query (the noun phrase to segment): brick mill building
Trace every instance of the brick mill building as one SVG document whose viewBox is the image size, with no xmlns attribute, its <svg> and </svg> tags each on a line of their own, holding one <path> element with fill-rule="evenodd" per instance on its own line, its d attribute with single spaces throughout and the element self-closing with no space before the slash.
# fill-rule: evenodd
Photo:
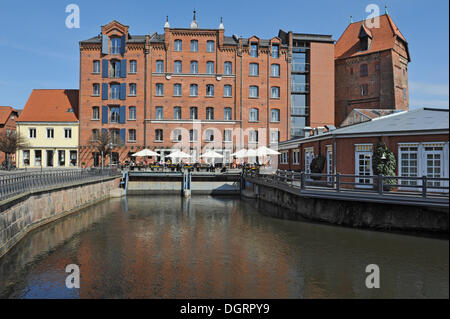
<svg viewBox="0 0 450 319">
<path fill-rule="evenodd" d="M 195 161 L 205 149 L 213 148 L 224 155 L 226 163 L 231 160 L 231 153 L 242 148 L 252 148 L 262 144 L 269 146 L 291 138 L 304 136 L 305 128 L 334 124 L 334 42 L 331 36 L 306 34 L 280 31 L 278 35 L 270 39 L 261 39 L 256 36 L 241 38 L 237 36 L 226 36 L 223 23 L 216 29 L 200 29 L 194 13 L 194 18 L 189 28 L 171 28 L 168 20 L 164 27 L 164 34 L 132 35 L 129 31 L 129 27 L 114 21 L 102 27 L 100 35 L 80 42 L 80 161 L 89 166 L 100 162 L 90 142 L 104 131 L 121 138 L 125 144 L 112 150 L 113 162 L 130 160 L 130 155 L 144 148 L 149 148 L 160 153 L 162 160 L 176 148 L 191 153 Z"/>
<path fill-rule="evenodd" d="M 408 110 L 409 106 L 408 75 L 408 63 L 411 61 L 407 41 L 389 15 L 386 13 L 374 21 L 367 20 L 353 23 L 349 25 L 335 45 L 335 74 L 336 78 L 335 99 L 335 112 L 336 126 L 340 126 L 349 114 L 355 109 Z"/>
</svg>

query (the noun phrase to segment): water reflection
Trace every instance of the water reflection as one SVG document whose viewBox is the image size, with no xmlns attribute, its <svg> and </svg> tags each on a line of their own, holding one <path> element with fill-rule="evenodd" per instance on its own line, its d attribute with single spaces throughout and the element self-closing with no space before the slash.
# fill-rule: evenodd
<svg viewBox="0 0 450 319">
<path fill-rule="evenodd" d="M 110 200 L 34 232 L 24 240 L 0 261 L 0 296 L 8 298 L 262 298 L 448 298 L 448 241 L 357 230 L 310 223 L 282 220 L 263 216 L 261 212 L 278 209 L 265 203 L 228 198 L 195 196 L 188 200 L 175 196 L 152 196 Z M 369 290 L 365 288 L 365 267 L 373 262 L 381 267 L 381 290 Z M 65 267 L 69 264 L 79 264 L 81 271 L 81 290 L 69 290 L 65 288 Z"/>
</svg>

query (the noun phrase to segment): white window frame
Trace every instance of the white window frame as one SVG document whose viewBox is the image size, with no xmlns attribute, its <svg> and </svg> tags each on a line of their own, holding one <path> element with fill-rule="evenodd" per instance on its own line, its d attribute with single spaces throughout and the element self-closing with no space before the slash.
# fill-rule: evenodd
<svg viewBox="0 0 450 319">
<path fill-rule="evenodd" d="M 292 164 L 295 165 L 300 165 L 300 150 L 298 149 L 294 149 L 293 152 Z"/>
<path fill-rule="evenodd" d="M 369 176 L 373 176 L 373 170 L 372 166 L 373 156 L 373 145 L 371 144 L 356 144 L 355 147 L 355 175 L 360 176 L 359 161 L 359 156 L 362 155 L 368 155 L 370 156 L 369 169 Z M 365 178 L 362 174 L 361 177 L 356 177 L 355 180 L 355 188 L 363 188 L 368 189 L 373 188 L 373 178 Z M 360 180 L 369 180 L 369 184 L 363 183 L 361 183 Z"/>
<path fill-rule="evenodd" d="M 305 156 L 304 160 L 305 162 L 305 174 L 311 174 L 311 170 L 310 166 L 312 162 L 312 161 L 315 157 L 314 151 L 314 147 L 309 147 L 311 148 L 305 148 L 304 152 Z M 310 176 L 307 180 L 311 180 Z"/>
</svg>

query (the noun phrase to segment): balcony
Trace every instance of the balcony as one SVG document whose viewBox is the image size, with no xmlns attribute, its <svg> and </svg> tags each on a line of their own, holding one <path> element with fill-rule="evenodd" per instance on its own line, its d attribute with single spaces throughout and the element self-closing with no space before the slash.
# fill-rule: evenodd
<svg viewBox="0 0 450 319">
<path fill-rule="evenodd" d="M 310 71 L 310 65 L 309 63 L 297 62 L 293 61 L 291 64 L 291 71 L 295 73 L 306 73 Z"/>
<path fill-rule="evenodd" d="M 291 93 L 308 93 L 309 91 L 309 84 L 303 83 L 292 83 L 291 86 Z"/>
</svg>

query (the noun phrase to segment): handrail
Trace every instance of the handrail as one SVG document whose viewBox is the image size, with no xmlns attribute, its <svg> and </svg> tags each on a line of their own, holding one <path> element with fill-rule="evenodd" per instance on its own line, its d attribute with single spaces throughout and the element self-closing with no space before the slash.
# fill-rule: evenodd
<svg viewBox="0 0 450 319">
<path fill-rule="evenodd" d="M 77 169 L 35 172 L 30 172 L 0 175 L 0 201 L 25 193 L 38 190 L 41 190 L 49 187 L 69 184 L 81 181 L 88 181 L 103 177 L 114 176 L 118 173 L 117 169 L 111 169 Z"/>
<path fill-rule="evenodd" d="M 282 183 L 294 188 L 300 188 L 301 191 L 326 189 L 324 190 L 333 190 L 338 193 L 344 190 L 356 190 L 360 191 L 363 186 L 365 192 L 374 193 L 381 195 L 394 194 L 403 194 L 414 195 L 414 192 L 423 198 L 431 197 L 436 198 L 440 197 L 448 199 L 450 179 L 439 177 L 429 177 L 425 176 L 419 177 L 390 176 L 378 175 L 371 175 L 367 176 L 344 174 L 325 174 L 298 172 L 283 170 L 277 170 L 274 174 L 268 175 L 261 174 L 257 171 L 253 171 L 245 170 L 244 175 L 252 177 L 258 177 L 269 183 Z M 419 181 L 416 185 L 402 184 L 398 182 L 402 180 Z M 368 180 L 370 183 L 360 183 L 358 179 Z M 395 184 L 386 183 L 386 181 L 395 181 Z M 353 186 L 353 188 L 345 188 L 342 186 Z M 355 181 L 348 181 L 345 179 L 354 179 Z M 317 181 L 312 178 L 319 178 Z M 398 190 L 399 186 L 403 190 Z"/>
</svg>

